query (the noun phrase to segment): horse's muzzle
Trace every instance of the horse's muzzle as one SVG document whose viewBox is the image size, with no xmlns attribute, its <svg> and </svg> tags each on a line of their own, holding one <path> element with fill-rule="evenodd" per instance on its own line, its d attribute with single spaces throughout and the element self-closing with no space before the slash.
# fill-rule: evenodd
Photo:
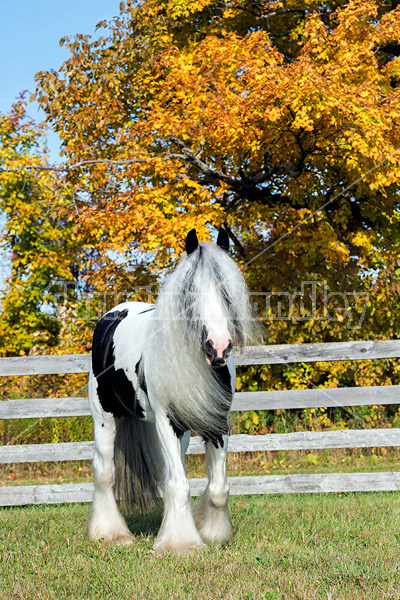
<svg viewBox="0 0 400 600">
<path fill-rule="evenodd" d="M 219 354 L 213 343 L 212 339 L 207 339 L 203 344 L 203 350 L 205 353 L 208 364 L 213 368 L 220 368 L 225 366 L 227 362 L 228 357 L 233 349 L 233 342 L 230 338 L 228 345 L 222 352 L 222 354 Z"/>
</svg>

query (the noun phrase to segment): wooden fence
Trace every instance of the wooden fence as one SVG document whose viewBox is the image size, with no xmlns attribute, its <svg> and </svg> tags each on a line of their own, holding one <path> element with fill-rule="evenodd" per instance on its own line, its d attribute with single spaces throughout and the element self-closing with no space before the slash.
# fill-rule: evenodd
<svg viewBox="0 0 400 600">
<path fill-rule="evenodd" d="M 235 394 L 232 411 L 264 410 L 343 406 L 347 407 L 374 404 L 400 404 L 400 385 L 384 386 L 251 392 L 240 392 Z M 258 494 L 366 491 L 394 491 L 400 489 L 400 472 L 377 473 L 273 475 L 230 478 L 231 494 Z M 400 445 L 400 429 L 381 429 L 349 430 L 259 435 L 232 435 L 228 447 L 230 452 L 339 448 L 388 447 Z M 335 343 L 284 345 L 249 347 L 235 357 L 237 365 L 275 364 L 345 360 L 364 360 L 400 357 L 400 340 Z M 82 502 L 92 500 L 93 483 L 0 487 L 0 506 L 68 502 Z M 85 416 L 90 414 L 87 397 L 7 400 L 0 401 L 0 419 L 10 419 Z M 0 447 L 0 463 L 12 463 L 92 459 L 95 442 L 87 442 L 28 445 L 12 445 Z M 0 375 L 5 376 L 76 373 L 88 373 L 90 361 L 90 355 L 51 356 L 4 358 L 0 359 Z M 204 454 L 204 444 L 200 438 L 192 437 L 188 450 L 189 454 Z M 205 487 L 206 479 L 194 479 L 190 482 L 193 495 L 198 495 Z"/>
</svg>

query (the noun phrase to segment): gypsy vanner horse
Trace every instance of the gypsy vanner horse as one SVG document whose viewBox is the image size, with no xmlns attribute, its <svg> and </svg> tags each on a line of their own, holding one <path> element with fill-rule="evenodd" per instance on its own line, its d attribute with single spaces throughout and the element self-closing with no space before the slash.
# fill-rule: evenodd
<svg viewBox="0 0 400 600">
<path fill-rule="evenodd" d="M 226 230 L 220 229 L 217 244 L 199 243 L 194 228 L 186 237 L 186 255 L 166 280 L 155 304 L 128 302 L 121 304 L 103 316 L 96 326 L 93 339 L 92 364 L 89 380 L 89 400 L 94 423 L 95 453 L 92 469 L 94 474 L 94 497 L 87 527 L 88 537 L 128 546 L 135 541 L 118 508 L 117 501 L 125 511 L 135 504 L 142 510 L 147 510 L 155 499 L 164 496 L 164 516 L 154 546 L 156 553 L 171 552 L 179 554 L 216 542 L 226 544 L 231 538 L 232 530 L 228 504 L 229 489 L 225 468 L 228 437 L 228 418 L 235 385 L 235 367 L 231 352 L 235 343 L 241 347 L 250 341 L 253 325 L 247 288 L 242 274 L 228 254 L 229 240 Z M 192 505 L 184 460 L 190 437 L 190 430 L 197 432 L 205 441 L 208 484 L 196 506 Z"/>
</svg>

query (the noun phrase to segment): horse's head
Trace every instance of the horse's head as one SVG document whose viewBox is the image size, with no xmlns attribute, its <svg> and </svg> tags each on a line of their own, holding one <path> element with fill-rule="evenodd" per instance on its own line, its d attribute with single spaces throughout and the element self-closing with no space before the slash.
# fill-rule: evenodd
<svg viewBox="0 0 400 600">
<path fill-rule="evenodd" d="M 215 295 L 213 288 L 210 288 L 209 294 L 206 301 L 207 307 L 206 313 L 207 315 L 202 330 L 202 348 L 208 363 L 211 367 L 216 368 L 225 366 L 228 358 L 232 351 L 233 347 L 233 341 L 228 330 L 228 323 L 221 306 L 221 302 L 219 297 Z M 198 248 L 199 244 L 195 230 L 193 229 L 188 234 L 186 241 L 186 251 L 188 255 L 192 254 Z M 217 245 L 225 252 L 229 252 L 229 237 L 224 229 L 220 229 L 217 240 Z"/>
</svg>

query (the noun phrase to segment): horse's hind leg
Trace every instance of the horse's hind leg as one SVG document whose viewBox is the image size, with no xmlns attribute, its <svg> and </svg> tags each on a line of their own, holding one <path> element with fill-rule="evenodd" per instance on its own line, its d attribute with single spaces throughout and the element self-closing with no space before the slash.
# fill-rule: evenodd
<svg viewBox="0 0 400 600">
<path fill-rule="evenodd" d="M 204 542 L 208 544 L 215 542 L 226 544 L 231 540 L 232 534 L 232 528 L 228 505 L 229 491 L 229 487 L 226 476 L 226 454 L 227 450 L 228 436 L 223 436 L 223 446 L 216 448 L 210 440 L 206 447 L 206 459 L 208 474 L 208 484 L 199 501 L 194 510 L 194 516 L 197 528 Z"/>
<path fill-rule="evenodd" d="M 114 446 L 116 431 L 115 421 L 112 415 L 103 411 L 100 405 L 96 390 L 96 383 L 92 377 L 89 383 L 89 396 L 94 425 L 95 447 L 95 453 L 92 468 L 94 476 L 94 497 L 87 525 L 87 534 L 90 540 L 103 538 L 110 543 L 122 545 L 130 545 L 135 541 L 118 509 L 113 492 L 114 480 Z"/>
</svg>

